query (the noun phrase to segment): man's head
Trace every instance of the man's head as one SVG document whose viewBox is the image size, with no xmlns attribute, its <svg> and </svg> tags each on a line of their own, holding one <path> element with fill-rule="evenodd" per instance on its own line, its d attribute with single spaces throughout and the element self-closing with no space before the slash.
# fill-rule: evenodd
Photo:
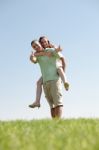
<svg viewBox="0 0 99 150">
<path fill-rule="evenodd" d="M 42 51 L 43 49 L 41 45 L 37 40 L 33 40 L 31 43 L 32 48 L 38 52 Z"/>
</svg>

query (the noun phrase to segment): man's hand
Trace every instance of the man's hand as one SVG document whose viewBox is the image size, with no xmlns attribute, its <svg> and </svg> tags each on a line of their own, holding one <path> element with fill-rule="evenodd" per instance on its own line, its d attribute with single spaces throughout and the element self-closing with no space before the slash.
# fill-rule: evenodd
<svg viewBox="0 0 99 150">
<path fill-rule="evenodd" d="M 34 63 L 38 62 L 37 61 L 37 59 L 34 55 L 32 51 L 32 54 L 30 56 L 30 60 Z"/>
</svg>

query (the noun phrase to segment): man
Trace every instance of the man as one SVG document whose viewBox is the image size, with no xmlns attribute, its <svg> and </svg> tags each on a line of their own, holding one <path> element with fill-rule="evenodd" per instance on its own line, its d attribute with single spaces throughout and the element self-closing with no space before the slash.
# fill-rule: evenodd
<svg viewBox="0 0 99 150">
<path fill-rule="evenodd" d="M 43 85 L 45 96 L 50 106 L 51 112 L 51 116 L 54 118 L 59 117 L 57 118 L 61 118 L 62 114 L 62 106 L 63 108 L 62 99 L 62 85 L 61 80 L 57 72 L 56 61 L 62 57 L 58 54 L 60 53 L 55 53 L 55 51 L 53 52 L 52 48 L 43 49 L 39 42 L 35 40 L 36 41 L 32 41 L 31 44 L 32 48 L 36 50 L 36 52 L 51 52 L 52 54 L 52 56 L 51 57 L 45 56 L 47 55 L 39 56 L 37 57 L 37 61 L 36 59 L 34 60 L 35 57 L 32 55 L 30 56 L 30 60 L 35 63 L 36 62 L 38 62 L 40 66 L 43 80 Z M 47 48 L 48 41 L 43 39 L 44 43 L 46 46 Z"/>
</svg>

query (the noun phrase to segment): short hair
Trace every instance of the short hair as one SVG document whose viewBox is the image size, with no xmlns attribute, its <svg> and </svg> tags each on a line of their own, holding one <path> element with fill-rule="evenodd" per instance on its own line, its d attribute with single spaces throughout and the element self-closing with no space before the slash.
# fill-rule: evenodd
<svg viewBox="0 0 99 150">
<path fill-rule="evenodd" d="M 37 42 L 37 40 L 33 40 L 32 42 L 31 40 L 31 47 L 33 43 Z"/>
</svg>

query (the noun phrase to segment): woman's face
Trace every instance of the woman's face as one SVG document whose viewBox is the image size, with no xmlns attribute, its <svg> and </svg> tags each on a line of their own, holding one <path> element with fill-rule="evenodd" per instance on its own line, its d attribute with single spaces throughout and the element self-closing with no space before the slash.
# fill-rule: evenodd
<svg viewBox="0 0 99 150">
<path fill-rule="evenodd" d="M 41 44 L 43 48 L 48 48 L 49 47 L 49 43 L 47 38 L 43 38 L 40 40 L 40 44 Z"/>
<path fill-rule="evenodd" d="M 38 52 L 42 51 L 42 47 L 39 42 L 36 42 L 32 44 L 32 48 L 36 50 Z"/>
</svg>

